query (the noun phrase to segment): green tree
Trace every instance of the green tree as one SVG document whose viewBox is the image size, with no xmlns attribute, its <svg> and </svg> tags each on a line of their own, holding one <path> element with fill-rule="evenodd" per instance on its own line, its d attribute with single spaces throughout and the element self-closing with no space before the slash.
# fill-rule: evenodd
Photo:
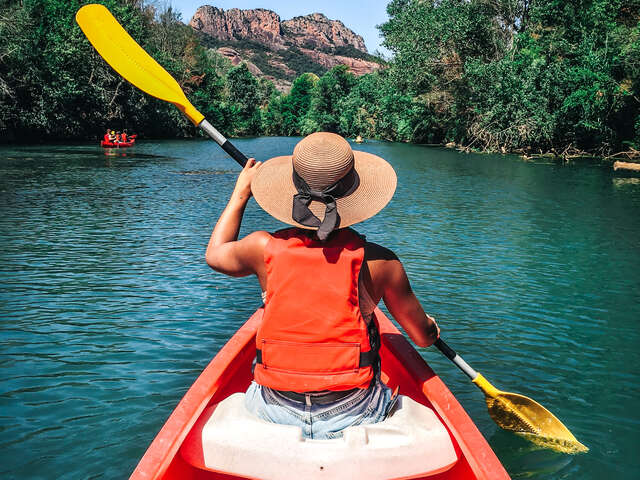
<svg viewBox="0 0 640 480">
<path fill-rule="evenodd" d="M 306 134 L 318 131 L 327 131 L 341 133 L 340 122 L 341 104 L 346 98 L 353 87 L 356 83 L 356 78 L 343 64 L 335 67 L 321 77 L 314 86 L 310 107 L 303 121 L 302 128 L 302 133 Z"/>
<path fill-rule="evenodd" d="M 240 135 L 249 135 L 258 134 L 260 130 L 260 97 L 258 87 L 259 84 L 257 80 L 248 69 L 245 63 L 241 64 L 233 68 L 228 72 L 227 77 L 228 100 L 232 114 L 233 134 Z"/>
<path fill-rule="evenodd" d="M 273 136 L 288 135 L 287 134 L 282 127 L 283 122 L 282 109 L 282 102 L 285 97 L 285 95 L 274 93 L 268 104 L 267 108 L 262 109 L 261 114 L 262 134 Z"/>
<path fill-rule="evenodd" d="M 282 135 L 289 136 L 300 135 L 302 131 L 302 123 L 304 118 L 310 107 L 314 86 L 318 81 L 318 77 L 312 73 L 305 73 L 294 80 L 292 87 L 289 93 L 273 99 L 268 106 L 267 113 L 265 119 L 266 124 L 264 129 L 268 133 L 276 133 Z"/>
<path fill-rule="evenodd" d="M 488 150 L 527 148 L 544 150 L 563 149 L 570 145 L 602 153 L 623 147 L 625 143 L 636 141 L 640 101 L 637 63 L 640 2 L 617 0 L 572 1 L 446 0 L 439 2 L 424 2 L 416 0 L 393 0 L 388 7 L 390 19 L 381 28 L 385 38 L 385 45 L 395 53 L 390 73 L 398 90 L 411 94 L 415 106 L 421 106 L 426 116 L 416 125 L 413 138 L 433 138 L 443 141 L 452 140 Z"/>
</svg>

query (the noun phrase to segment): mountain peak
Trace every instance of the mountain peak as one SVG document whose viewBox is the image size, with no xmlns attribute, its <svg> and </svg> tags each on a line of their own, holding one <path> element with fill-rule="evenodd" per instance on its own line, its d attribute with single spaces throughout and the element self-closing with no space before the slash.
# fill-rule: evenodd
<svg viewBox="0 0 640 480">
<path fill-rule="evenodd" d="M 341 21 L 329 19 L 326 15 L 316 12 L 282 21 L 278 14 L 270 10 L 261 8 L 244 10 L 234 8 L 227 10 L 208 5 L 200 6 L 188 24 L 194 29 L 204 34 L 210 38 L 209 44 L 217 48 L 230 47 L 237 55 L 232 58 L 228 49 L 223 52 L 236 64 L 243 59 L 252 62 L 269 78 L 282 81 L 276 85 L 284 89 L 296 75 L 306 72 L 322 73 L 336 65 L 345 64 L 356 74 L 369 73 L 381 67 L 375 58 L 369 55 L 363 38 L 344 25 Z"/>
<path fill-rule="evenodd" d="M 316 12 L 307 15 L 295 17 L 289 20 L 281 21 L 280 16 L 271 10 L 260 8 L 243 10 L 234 8 L 228 10 L 208 5 L 202 5 L 196 12 L 189 23 L 194 29 L 210 35 L 220 40 L 250 40 L 262 43 L 276 49 L 282 49 L 286 43 L 304 47 L 312 47 L 329 50 L 339 47 L 352 47 L 364 53 L 368 53 L 363 38 L 355 33 L 338 20 L 332 20 L 322 13 Z"/>
</svg>

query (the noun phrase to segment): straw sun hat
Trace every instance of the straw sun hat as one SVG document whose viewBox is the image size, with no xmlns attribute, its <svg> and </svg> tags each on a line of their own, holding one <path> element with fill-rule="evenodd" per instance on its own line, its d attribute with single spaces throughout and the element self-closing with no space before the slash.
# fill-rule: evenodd
<svg viewBox="0 0 640 480">
<path fill-rule="evenodd" d="M 252 192 L 259 205 L 268 213 L 282 222 L 305 229 L 318 229 L 318 237 L 323 240 L 335 229 L 349 226 L 370 218 L 381 210 L 392 199 L 397 183 L 396 175 L 390 164 L 380 157 L 363 151 L 353 151 L 347 141 L 339 135 L 326 132 L 319 132 L 307 136 L 296 145 L 292 155 L 276 157 L 265 162 L 252 180 Z"/>
</svg>

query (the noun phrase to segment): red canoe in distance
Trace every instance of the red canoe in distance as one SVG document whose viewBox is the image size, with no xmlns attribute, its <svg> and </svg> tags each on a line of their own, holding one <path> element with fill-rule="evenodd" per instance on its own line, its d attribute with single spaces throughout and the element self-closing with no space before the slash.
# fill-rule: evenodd
<svg viewBox="0 0 640 480">
<path fill-rule="evenodd" d="M 268 459 L 289 455 L 269 430 L 267 442 L 255 442 L 266 461 L 256 467 L 256 455 L 250 455 L 252 434 L 243 432 L 234 436 L 245 454 L 235 456 L 235 462 L 242 467 L 234 470 L 207 461 L 204 430 L 214 417 L 217 409 L 221 411 L 241 396 L 234 393 L 246 391 L 252 379 L 252 363 L 256 355 L 255 335 L 262 318 L 263 309 L 259 309 L 235 334 L 208 365 L 188 391 L 168 419 L 140 461 L 132 475 L 130 480 L 190 480 L 252 478 L 294 478 L 301 468 L 299 463 L 293 463 L 286 475 L 261 473 L 269 470 Z M 403 447 L 397 451 L 402 458 L 386 454 L 375 445 L 375 432 L 369 434 L 369 443 L 361 451 L 370 451 L 377 462 L 393 473 L 383 478 L 422 478 L 432 480 L 504 480 L 510 478 L 488 443 L 451 392 L 398 330 L 380 310 L 375 310 L 381 332 L 382 380 L 393 389 L 399 386 L 399 393 L 412 399 L 403 401 L 427 413 L 440 431 L 441 445 L 428 446 L 428 442 L 422 442 L 421 448 L 433 448 L 435 452 L 449 452 L 448 460 L 428 459 L 418 475 L 392 471 L 413 455 L 417 464 L 430 456 L 423 453 L 419 455 L 410 447 Z M 343 439 L 305 442 L 299 439 L 298 443 L 308 452 L 314 452 L 314 448 L 333 448 L 332 443 Z M 334 480 L 335 476 L 330 476 L 332 459 L 330 455 L 322 460 L 326 475 L 313 472 L 313 477 Z M 380 471 L 367 472 L 367 462 L 365 457 L 363 470 L 357 470 L 355 477 L 381 478 Z M 289 429 L 290 434 L 293 427 L 285 427 L 257 420 L 259 429 Z M 226 449 L 229 445 L 224 437 L 229 430 L 223 428 L 218 450 Z M 375 426 L 385 424 L 399 414 L 395 413 L 388 420 Z M 208 453 L 210 457 L 220 453 L 215 451 Z M 355 451 L 347 446 L 349 456 Z M 261 472 L 257 474 L 237 473 L 242 472 Z M 347 478 L 354 478 L 353 471 Z"/>
<path fill-rule="evenodd" d="M 134 146 L 137 135 L 133 135 L 129 136 L 130 141 L 125 142 L 115 142 L 115 143 L 104 141 L 106 140 L 101 140 L 100 145 L 101 147 L 106 148 L 125 148 Z"/>
</svg>

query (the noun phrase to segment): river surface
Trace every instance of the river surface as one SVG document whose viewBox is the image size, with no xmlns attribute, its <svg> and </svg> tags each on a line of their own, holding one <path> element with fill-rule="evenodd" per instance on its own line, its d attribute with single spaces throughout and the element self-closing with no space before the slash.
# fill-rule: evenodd
<svg viewBox="0 0 640 480">
<path fill-rule="evenodd" d="M 231 279 L 209 270 L 203 258 L 210 232 L 232 188 L 239 168 L 211 141 L 141 142 L 130 150 L 108 154 L 91 145 L 0 147 L 0 479 L 122 479 L 128 476 L 169 414 L 203 368 L 260 303 L 260 290 L 254 279 Z M 370 238 L 398 253 L 426 310 L 438 319 L 445 339 L 498 388 L 531 396 L 557 415 L 591 451 L 575 457 L 538 449 L 512 434 L 499 430 L 488 416 L 481 392 L 433 348 L 420 351 L 458 397 L 514 479 L 640 479 L 640 178 L 615 177 L 608 166 L 591 163 L 560 165 L 547 161 L 525 162 L 517 157 L 462 154 L 444 149 L 410 145 L 369 142 L 357 147 L 382 156 L 393 164 L 399 178 L 397 193 L 387 208 L 358 228 Z M 291 152 L 298 139 L 288 138 L 238 139 L 237 146 L 248 155 L 263 159 Z M 250 201 L 241 233 L 283 227 Z"/>
</svg>

